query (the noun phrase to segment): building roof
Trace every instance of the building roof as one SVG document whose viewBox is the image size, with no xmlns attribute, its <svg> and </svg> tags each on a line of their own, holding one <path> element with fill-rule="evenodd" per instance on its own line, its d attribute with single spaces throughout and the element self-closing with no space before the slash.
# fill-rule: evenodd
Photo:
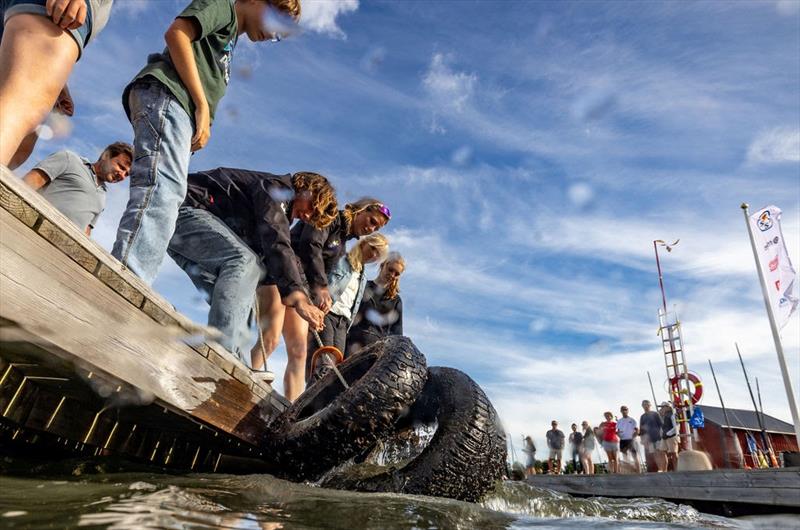
<svg viewBox="0 0 800 530">
<path fill-rule="evenodd" d="M 726 408 L 726 410 L 731 426 L 726 423 L 722 408 L 706 405 L 700 405 L 706 421 L 710 421 L 723 427 L 729 427 L 750 430 L 760 431 L 760 427 L 756 414 L 753 410 Z M 763 413 L 764 426 L 766 431 L 775 433 L 794 434 L 794 429 L 792 424 L 786 422 Z"/>
</svg>

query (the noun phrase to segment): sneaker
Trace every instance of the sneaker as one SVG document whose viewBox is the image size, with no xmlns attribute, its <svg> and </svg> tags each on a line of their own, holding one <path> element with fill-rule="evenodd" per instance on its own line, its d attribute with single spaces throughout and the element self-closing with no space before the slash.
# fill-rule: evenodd
<svg viewBox="0 0 800 530">
<path fill-rule="evenodd" d="M 267 384 L 271 384 L 275 378 L 275 373 L 268 369 L 261 370 L 252 371 L 251 376 L 254 381 L 262 382 Z"/>
</svg>

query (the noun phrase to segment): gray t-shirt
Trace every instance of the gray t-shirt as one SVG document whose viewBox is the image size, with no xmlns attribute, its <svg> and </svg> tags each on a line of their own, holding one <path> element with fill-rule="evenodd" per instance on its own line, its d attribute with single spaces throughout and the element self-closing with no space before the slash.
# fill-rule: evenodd
<svg viewBox="0 0 800 530">
<path fill-rule="evenodd" d="M 561 430 L 555 429 L 547 430 L 546 437 L 549 449 L 559 450 L 563 449 L 565 441 L 565 435 Z"/>
<path fill-rule="evenodd" d="M 98 184 L 91 162 L 68 150 L 55 152 L 33 168 L 41 171 L 49 177 L 51 182 L 38 190 L 45 198 L 82 230 L 89 226 L 94 228 L 100 214 L 105 207 L 106 195 L 106 189 L 105 184 Z"/>
</svg>

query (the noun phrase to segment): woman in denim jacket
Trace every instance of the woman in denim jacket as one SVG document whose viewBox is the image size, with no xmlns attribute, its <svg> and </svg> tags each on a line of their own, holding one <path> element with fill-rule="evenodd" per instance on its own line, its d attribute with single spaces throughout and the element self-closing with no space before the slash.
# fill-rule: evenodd
<svg viewBox="0 0 800 530">
<path fill-rule="evenodd" d="M 353 317 L 359 308 L 366 284 L 364 265 L 382 260 L 388 255 L 389 245 L 386 237 L 378 233 L 374 233 L 363 238 L 345 255 L 336 262 L 328 276 L 328 287 L 333 303 L 331 309 L 325 316 L 323 332 L 318 333 L 324 345 L 329 346 L 334 346 L 344 353 L 347 333 L 352 323 Z M 308 340 L 309 345 L 307 373 L 310 373 L 310 360 L 317 347 L 316 340 Z"/>
</svg>

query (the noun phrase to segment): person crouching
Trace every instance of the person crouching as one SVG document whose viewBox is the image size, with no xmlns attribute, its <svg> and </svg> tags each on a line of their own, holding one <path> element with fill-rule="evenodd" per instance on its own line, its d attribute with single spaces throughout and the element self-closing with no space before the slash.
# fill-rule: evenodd
<svg viewBox="0 0 800 530">
<path fill-rule="evenodd" d="M 364 237 L 344 256 L 335 264 L 328 276 L 329 293 L 333 302 L 330 311 L 325 315 L 324 328 L 320 333 L 320 338 L 324 346 L 334 346 L 344 353 L 348 333 L 355 314 L 360 306 L 361 301 L 367 283 L 364 265 L 377 262 L 386 258 L 389 250 L 389 243 L 385 236 L 378 233 L 374 233 Z M 309 357 L 311 357 L 318 346 L 315 340 L 309 339 Z M 315 374 L 311 374 L 309 379 L 313 380 Z"/>
<path fill-rule="evenodd" d="M 305 282 L 290 243 L 289 226 L 295 218 L 320 226 L 328 225 L 337 214 L 335 192 L 326 178 L 319 174 L 306 172 L 278 175 L 240 169 L 219 168 L 188 175 L 188 196 L 180 208 L 175 230 L 168 247 L 168 253 L 189 276 L 197 288 L 208 295 L 210 307 L 208 325 L 216 327 L 221 333 L 220 343 L 244 361 L 252 339 L 247 323 L 254 304 L 256 289 L 267 273 L 274 279 L 285 305 L 293 308 L 314 329 L 321 329 L 324 316 L 307 298 Z"/>
</svg>

